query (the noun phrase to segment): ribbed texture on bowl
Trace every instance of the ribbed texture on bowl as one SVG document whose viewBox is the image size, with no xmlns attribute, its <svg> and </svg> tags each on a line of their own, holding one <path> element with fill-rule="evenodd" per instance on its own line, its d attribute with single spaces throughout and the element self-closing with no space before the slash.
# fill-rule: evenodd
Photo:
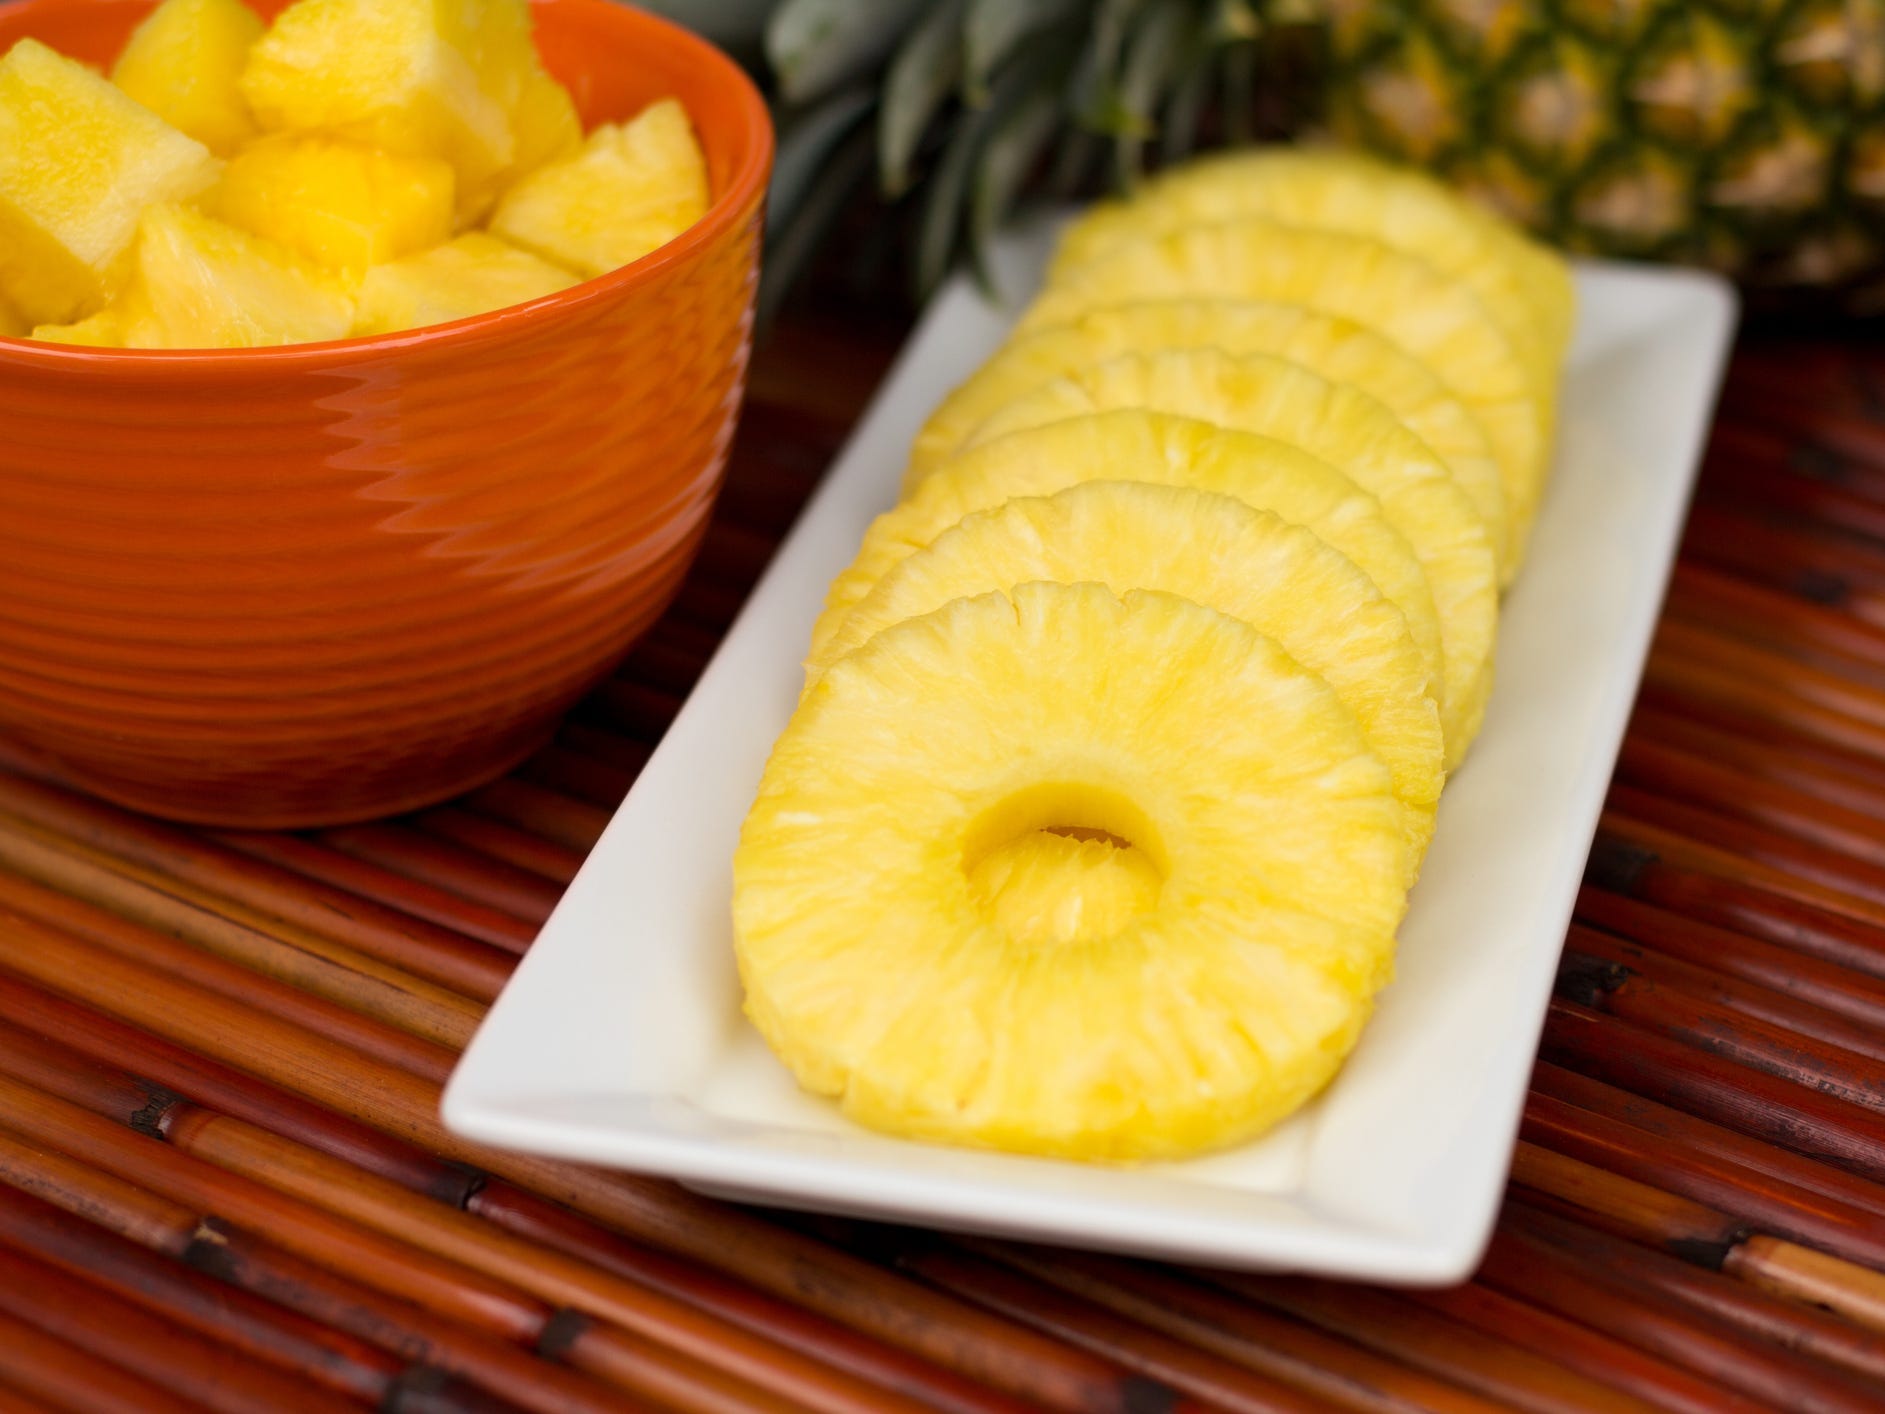
<svg viewBox="0 0 1885 1414">
<path fill-rule="evenodd" d="M 0 730 L 102 794 L 163 815 L 226 824 L 277 826 L 362 818 L 433 801 L 496 774 L 541 742 L 563 710 L 602 675 L 671 600 L 701 538 L 732 436 L 748 354 L 768 133 L 751 89 L 714 99 L 701 83 L 746 84 L 730 64 L 659 22 L 596 0 L 556 0 L 538 8 L 546 55 L 595 122 L 630 112 L 670 84 L 683 89 L 707 147 L 718 201 L 703 225 L 649 260 L 532 305 L 412 335 L 257 353 L 113 355 L 0 340 Z M 36 2 L 0 12 L 0 51 L 32 26 Z M 120 25 L 126 5 L 68 0 L 55 10 L 95 9 Z M 615 83 L 609 69 L 633 63 L 639 72 Z"/>
</svg>

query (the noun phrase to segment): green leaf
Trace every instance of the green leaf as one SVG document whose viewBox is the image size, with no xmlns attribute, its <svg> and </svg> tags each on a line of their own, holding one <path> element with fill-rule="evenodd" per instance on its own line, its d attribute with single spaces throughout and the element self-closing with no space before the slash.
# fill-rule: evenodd
<svg viewBox="0 0 1885 1414">
<path fill-rule="evenodd" d="M 972 190 L 969 233 L 971 257 L 984 284 L 993 284 L 988 257 L 988 245 L 1013 206 L 1017 193 L 1039 160 L 1050 139 L 1064 127 L 1065 116 L 1057 86 L 1041 86 L 1032 91 L 994 127 L 978 157 Z"/>
<path fill-rule="evenodd" d="M 928 7 L 929 0 L 783 0 L 768 22 L 765 40 L 768 59 L 779 80 L 780 91 L 788 102 L 799 103 L 814 99 L 875 70 Z"/>
<path fill-rule="evenodd" d="M 1130 37 L 1116 92 L 1119 107 L 1126 121 L 1123 134 L 1115 143 L 1115 177 L 1120 186 L 1129 190 L 1143 173 L 1143 142 L 1157 130 L 1155 116 L 1162 94 L 1176 71 L 1197 23 L 1190 0 L 1163 0 L 1140 18 Z"/>
<path fill-rule="evenodd" d="M 1024 38 L 1060 23 L 1078 11 L 1081 0 L 969 0 L 964 30 L 966 64 L 963 78 L 965 102 L 978 107 L 988 102 L 990 78 Z"/>
<path fill-rule="evenodd" d="M 788 224 L 818 178 L 833 149 L 840 145 L 872 108 L 876 96 L 866 87 L 837 93 L 797 115 L 781 127 L 767 202 L 768 225 Z"/>
<path fill-rule="evenodd" d="M 900 46 L 887 74 L 878 124 L 878 160 L 880 188 L 887 197 L 900 196 L 911 183 L 911 163 L 921 138 L 962 71 L 964 50 L 962 19 L 964 0 L 942 0 Z"/>
<path fill-rule="evenodd" d="M 799 201 L 778 226 L 769 221 L 760 288 L 757 299 L 757 320 L 763 326 L 769 323 L 781 303 L 825 243 L 852 195 L 869 180 L 875 146 L 873 133 L 867 128 L 852 132 L 849 139 L 828 152 Z"/>
<path fill-rule="evenodd" d="M 1160 161 L 1170 165 L 1188 155 L 1195 146 L 1201 119 L 1211 97 L 1218 74 L 1209 45 L 1200 44 L 1194 47 L 1194 59 L 1185 67 L 1165 107 L 1160 129 Z"/>
</svg>

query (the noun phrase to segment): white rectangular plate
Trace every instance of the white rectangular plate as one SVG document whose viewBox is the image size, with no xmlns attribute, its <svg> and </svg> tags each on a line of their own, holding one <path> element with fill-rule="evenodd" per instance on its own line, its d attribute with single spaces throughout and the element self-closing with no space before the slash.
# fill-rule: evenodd
<svg viewBox="0 0 1885 1414">
<path fill-rule="evenodd" d="M 444 1122 L 476 1140 L 652 1173 L 751 1200 L 1235 1267 L 1311 1271 L 1410 1283 L 1450 1283 L 1472 1270 L 1491 1229 L 1567 921 L 1659 609 L 1736 314 L 1733 293 L 1716 278 L 1693 273 L 1587 263 L 1576 271 L 1581 317 L 1564 390 L 1556 471 L 1525 571 L 1505 606 L 1496 694 L 1473 754 L 1449 785 L 1401 939 L 1397 977 L 1345 1069 L 1319 1101 L 1257 1143 L 1197 1161 L 1122 1170 L 918 1145 L 864 1131 L 797 1089 L 741 1015 L 729 917 L 731 854 L 770 748 L 796 701 L 802 651 L 829 579 L 850 560 L 870 518 L 893 503 L 910 439 L 935 403 L 999 344 L 1015 316 L 960 279 L 937 299 L 853 438 L 461 1062 L 444 1096 Z M 1053 236 L 1044 226 L 1008 238 L 997 251 L 1000 287 L 1022 294 L 1035 288 Z"/>
</svg>

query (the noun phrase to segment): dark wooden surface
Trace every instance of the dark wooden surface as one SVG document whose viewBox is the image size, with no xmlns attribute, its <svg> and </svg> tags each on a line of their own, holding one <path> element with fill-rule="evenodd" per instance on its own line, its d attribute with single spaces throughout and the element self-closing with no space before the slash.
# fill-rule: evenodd
<svg viewBox="0 0 1885 1414">
<path fill-rule="evenodd" d="M 670 616 L 546 750 L 509 779 L 448 805 L 386 823 L 293 835 L 221 834 L 147 821 L 17 773 L 0 775 L 0 1410 L 844 1410 L 1854 1410 L 1885 1409 L 1885 355 L 1860 343 L 1748 338 L 1738 352 L 1687 541 L 1566 951 L 1498 1234 L 1475 1281 L 1445 1292 L 1394 1291 L 1304 1278 L 1243 1277 L 731 1208 L 652 1181 L 476 1149 L 438 1127 L 436 1093 L 461 1047 L 627 787 L 893 354 L 899 329 L 800 310 L 763 347 L 727 492 L 698 569 Z"/>
</svg>

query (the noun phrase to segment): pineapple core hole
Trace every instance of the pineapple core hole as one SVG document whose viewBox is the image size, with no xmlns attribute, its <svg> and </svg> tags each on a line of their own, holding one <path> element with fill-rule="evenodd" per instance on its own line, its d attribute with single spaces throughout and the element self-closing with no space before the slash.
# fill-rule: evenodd
<svg viewBox="0 0 1885 1414">
<path fill-rule="evenodd" d="M 972 897 L 990 922 L 1018 946 L 1036 948 L 1097 941 L 1115 935 L 1157 905 L 1164 880 L 1162 843 L 1144 814 L 1116 793 L 1092 787 L 1049 785 L 1020 792 L 980 816 L 966 838 L 963 865 Z"/>
</svg>

